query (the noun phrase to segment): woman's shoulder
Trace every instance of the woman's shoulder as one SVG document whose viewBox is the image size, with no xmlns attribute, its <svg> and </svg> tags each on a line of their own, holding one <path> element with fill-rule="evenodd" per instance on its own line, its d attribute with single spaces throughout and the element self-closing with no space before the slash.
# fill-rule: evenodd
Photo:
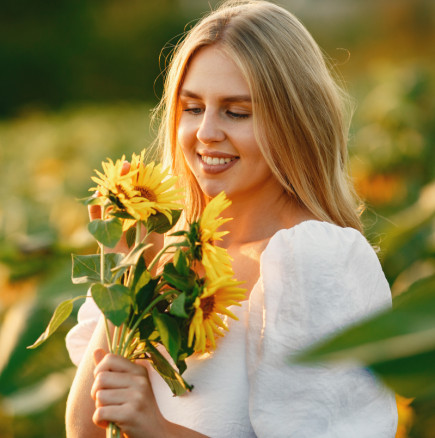
<svg viewBox="0 0 435 438">
<path fill-rule="evenodd" d="M 292 228 L 278 231 L 270 240 L 261 258 L 261 283 L 264 294 L 263 303 L 274 315 L 291 313 L 293 318 L 302 318 L 292 312 L 303 312 L 307 318 L 317 320 L 316 324 L 328 326 L 335 318 L 339 326 L 344 320 L 338 315 L 343 314 L 348 321 L 391 304 L 391 295 L 388 284 L 376 253 L 363 235 L 357 230 L 319 221 L 305 221 Z"/>
<path fill-rule="evenodd" d="M 370 244 L 366 239 L 359 231 L 352 228 L 344 228 L 331 223 L 314 220 L 309 220 L 300 223 L 289 229 L 281 229 L 273 235 L 262 255 L 263 259 L 295 258 L 299 265 L 313 265 L 320 262 L 327 265 L 333 264 L 336 265 L 340 261 L 348 263 L 351 259 L 361 259 L 378 265 L 379 263 L 377 256 Z"/>
</svg>

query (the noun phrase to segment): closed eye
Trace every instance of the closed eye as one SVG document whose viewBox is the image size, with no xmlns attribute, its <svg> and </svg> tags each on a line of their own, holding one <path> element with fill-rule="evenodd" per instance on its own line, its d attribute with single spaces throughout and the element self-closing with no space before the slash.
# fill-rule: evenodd
<svg viewBox="0 0 435 438">
<path fill-rule="evenodd" d="M 203 112 L 202 108 L 187 108 L 182 111 L 187 112 L 193 115 L 198 115 L 202 113 Z"/>
<path fill-rule="evenodd" d="M 249 117 L 250 115 L 251 114 L 241 113 L 236 113 L 232 111 L 227 111 L 228 116 L 235 119 L 245 119 Z"/>
</svg>

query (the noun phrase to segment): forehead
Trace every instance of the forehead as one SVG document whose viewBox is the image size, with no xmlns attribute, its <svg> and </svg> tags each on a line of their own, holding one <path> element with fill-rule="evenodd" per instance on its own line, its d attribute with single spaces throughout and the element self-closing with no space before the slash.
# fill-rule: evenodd
<svg viewBox="0 0 435 438">
<path fill-rule="evenodd" d="M 233 93 L 238 94 L 250 94 L 248 84 L 240 69 L 234 61 L 221 49 L 215 46 L 211 46 L 200 49 L 193 57 L 186 72 L 185 78 L 181 87 L 181 94 L 187 90 L 191 92 L 203 94 L 206 93 L 229 94 Z"/>
</svg>

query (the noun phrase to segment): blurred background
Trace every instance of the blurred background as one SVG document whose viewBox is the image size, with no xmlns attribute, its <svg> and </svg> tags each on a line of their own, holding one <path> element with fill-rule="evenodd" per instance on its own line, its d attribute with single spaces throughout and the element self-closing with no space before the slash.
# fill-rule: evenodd
<svg viewBox="0 0 435 438">
<path fill-rule="evenodd" d="M 156 135 L 149 128 L 150 113 L 162 91 L 162 72 L 170 49 L 199 16 L 217 3 L 211 0 L 59 0 L 55 2 L 36 0 L 16 0 L 3 3 L 0 20 L 0 438 L 64 437 L 64 415 L 66 396 L 75 371 L 64 346 L 64 336 L 75 322 L 75 312 L 52 339 L 37 350 L 25 350 L 44 329 L 56 304 L 64 299 L 85 293 L 81 286 L 70 284 L 71 253 L 92 253 L 97 248 L 87 231 L 87 211 L 76 199 L 87 195 L 91 176 L 102 160 L 141 151 Z M 363 217 L 370 241 L 381 249 L 379 254 L 394 296 L 400 294 L 415 281 L 435 276 L 435 1 L 428 0 L 281 0 L 281 4 L 297 15 L 312 33 L 342 76 L 356 106 L 350 142 L 352 172 L 357 188 L 367 205 Z M 433 401 L 401 400 L 399 437 L 435 438 L 435 405 Z"/>
</svg>

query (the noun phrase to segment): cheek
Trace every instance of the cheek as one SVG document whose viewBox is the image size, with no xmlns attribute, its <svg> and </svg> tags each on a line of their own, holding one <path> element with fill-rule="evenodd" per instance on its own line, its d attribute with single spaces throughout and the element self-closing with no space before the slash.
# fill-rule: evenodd
<svg viewBox="0 0 435 438">
<path fill-rule="evenodd" d="M 239 151 L 240 155 L 245 155 L 245 158 L 252 158 L 256 157 L 261 154 L 254 132 L 252 123 L 247 122 L 239 125 L 233 128 L 232 130 L 228 129 L 227 131 L 229 134 L 229 138 Z"/>
<path fill-rule="evenodd" d="M 193 165 L 195 156 L 193 144 L 191 138 L 192 134 L 188 132 L 185 125 L 179 124 L 177 131 L 177 139 L 178 147 L 179 151 L 178 151 L 180 158 L 183 156 L 186 163 L 190 170 L 193 171 Z"/>
<path fill-rule="evenodd" d="M 196 137 L 196 132 L 194 124 L 188 121 L 182 116 L 178 125 L 177 133 L 178 141 L 184 151 L 187 152 L 188 149 L 192 147 L 195 141 Z"/>
</svg>

